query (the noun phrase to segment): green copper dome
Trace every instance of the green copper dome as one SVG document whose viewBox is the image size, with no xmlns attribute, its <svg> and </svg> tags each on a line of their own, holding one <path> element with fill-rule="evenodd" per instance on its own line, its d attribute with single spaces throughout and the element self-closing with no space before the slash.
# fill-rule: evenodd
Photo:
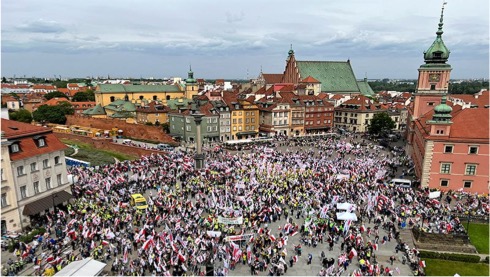
<svg viewBox="0 0 490 277">
<path fill-rule="evenodd" d="M 188 73 L 188 78 L 184 81 L 188 84 L 192 84 L 198 82 L 194 79 L 193 75 L 193 72 L 191 68 L 191 66 Z"/>
<path fill-rule="evenodd" d="M 434 108 L 434 110 L 433 121 L 438 122 L 444 122 L 448 123 L 451 121 L 452 115 L 451 117 L 452 108 L 448 105 L 446 103 L 446 95 L 444 94 L 441 99 L 441 103 Z"/>
<path fill-rule="evenodd" d="M 435 40 L 428 50 L 424 52 L 424 59 L 426 63 L 444 63 L 448 60 L 450 53 L 449 49 L 445 45 L 442 39 L 443 29 L 442 30 L 443 24 L 443 20 L 444 2 L 441 14 L 440 21 L 438 25 L 438 30 L 436 33 L 437 36 Z"/>
</svg>

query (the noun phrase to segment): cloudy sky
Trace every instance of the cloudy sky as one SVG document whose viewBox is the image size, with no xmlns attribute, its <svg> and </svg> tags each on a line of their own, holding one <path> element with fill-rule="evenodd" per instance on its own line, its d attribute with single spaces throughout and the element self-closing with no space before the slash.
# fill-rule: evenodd
<svg viewBox="0 0 490 277">
<path fill-rule="evenodd" d="M 117 0 L 107 1 L 93 0 L 1 0 L 1 75 L 6 76 L 71 77 L 99 76 L 124 77 L 156 77 L 186 76 L 190 63 L 196 78 L 252 78 L 258 76 L 262 67 L 263 73 L 282 73 L 291 43 L 297 60 L 345 60 L 350 59 L 357 78 L 417 78 L 417 69 L 423 62 L 423 53 L 434 40 L 442 4 L 440 0 L 345 0 L 341 1 L 313 0 L 302 1 L 278 0 Z M 452 78 L 489 78 L 489 0 L 448 0 L 444 13 L 444 40 L 451 53 L 449 62 L 453 67 Z"/>
</svg>

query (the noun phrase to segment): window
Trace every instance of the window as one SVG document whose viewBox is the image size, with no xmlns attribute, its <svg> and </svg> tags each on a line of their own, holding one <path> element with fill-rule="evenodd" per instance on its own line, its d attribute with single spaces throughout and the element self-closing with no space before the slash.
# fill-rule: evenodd
<svg viewBox="0 0 490 277">
<path fill-rule="evenodd" d="M 434 102 L 428 102 L 427 105 L 429 106 L 433 106 L 434 104 Z"/>
<path fill-rule="evenodd" d="M 138 97 L 140 98 L 138 99 L 143 100 L 144 98 L 144 96 L 142 95 Z"/>
<path fill-rule="evenodd" d="M 451 145 L 445 145 L 444 148 L 444 153 L 452 153 L 453 151 L 453 146 Z"/>
<path fill-rule="evenodd" d="M 250 112 L 246 112 L 246 115 L 247 117 L 250 116 Z"/>
<path fill-rule="evenodd" d="M 451 164 L 449 163 L 443 163 L 442 162 L 441 167 L 440 173 L 445 174 L 450 174 L 451 168 Z"/>
<path fill-rule="evenodd" d="M 440 186 L 443 187 L 447 187 L 449 182 L 448 180 L 440 180 Z"/>
<path fill-rule="evenodd" d="M 31 169 L 31 173 L 32 172 L 39 170 L 37 168 L 37 164 L 38 163 L 34 162 L 30 164 Z"/>
<path fill-rule="evenodd" d="M 476 175 L 476 169 L 477 165 L 473 164 L 466 164 L 465 176 L 466 175 Z"/>
<path fill-rule="evenodd" d="M 110 97 L 110 102 L 114 102 L 115 101 L 115 97 L 113 96 Z"/>
<path fill-rule="evenodd" d="M 17 168 L 17 175 L 20 176 L 25 175 L 24 168 L 24 166 L 20 166 L 18 167 Z"/>
<path fill-rule="evenodd" d="M 191 126 L 186 126 L 186 131 L 190 132 L 191 130 Z"/>
<path fill-rule="evenodd" d="M 431 84 L 430 90 L 435 90 L 436 85 L 435 84 Z"/>
<path fill-rule="evenodd" d="M 59 156 L 55 156 L 54 160 L 56 165 L 60 164 L 60 157 Z"/>
<path fill-rule="evenodd" d="M 21 186 L 20 189 L 21 199 L 23 199 L 27 197 L 27 190 L 26 186 Z"/>
<path fill-rule="evenodd" d="M 7 199 L 7 195 L 6 193 L 2 193 L 1 196 L 1 207 L 5 207 L 8 206 Z"/>
<path fill-rule="evenodd" d="M 153 99 L 155 101 L 158 99 L 156 94 L 155 96 L 154 94 Z"/>
<path fill-rule="evenodd" d="M 39 192 L 39 181 L 35 181 L 34 183 L 33 181 L 34 193 L 34 194 L 38 194 Z"/>
<path fill-rule="evenodd" d="M 186 118 L 186 123 L 190 123 L 190 121 L 191 123 L 190 118 Z"/>
<path fill-rule="evenodd" d="M 43 167 L 44 169 L 49 167 L 49 160 L 48 159 L 44 159 L 43 162 Z"/>
<path fill-rule="evenodd" d="M 42 147 L 46 146 L 45 139 L 43 138 L 41 138 L 37 140 L 38 147 Z"/>
<path fill-rule="evenodd" d="M 238 131 L 242 131 L 242 126 L 238 126 Z"/>
<path fill-rule="evenodd" d="M 235 119 L 233 119 L 233 124 L 236 124 L 237 122 L 237 120 Z"/>
<path fill-rule="evenodd" d="M 62 176 L 63 175 L 59 174 L 57 176 L 57 184 L 58 186 L 62 185 Z"/>
<path fill-rule="evenodd" d="M 233 131 L 236 131 L 236 126 L 233 126 Z"/>
<path fill-rule="evenodd" d="M 472 184 L 472 181 L 463 181 L 463 187 L 466 188 L 471 188 Z"/>
<path fill-rule="evenodd" d="M 20 151 L 19 145 L 16 143 L 15 143 L 11 145 L 10 148 L 12 153 L 16 153 Z"/>
<path fill-rule="evenodd" d="M 252 110 L 251 115 L 252 116 L 254 116 L 254 112 Z"/>
<path fill-rule="evenodd" d="M 467 153 L 472 154 L 478 154 L 478 146 L 470 146 L 469 148 L 469 152 Z"/>
<path fill-rule="evenodd" d="M 46 188 L 47 190 L 51 189 L 51 178 L 49 177 L 47 178 L 45 178 L 45 182 Z"/>
</svg>

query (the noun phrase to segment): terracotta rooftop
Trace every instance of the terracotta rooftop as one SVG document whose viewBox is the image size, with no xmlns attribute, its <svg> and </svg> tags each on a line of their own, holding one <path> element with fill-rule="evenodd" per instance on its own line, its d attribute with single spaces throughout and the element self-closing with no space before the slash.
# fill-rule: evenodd
<svg viewBox="0 0 490 277">
<path fill-rule="evenodd" d="M 282 82 L 283 74 L 269 74 L 263 73 L 262 75 L 264 79 L 266 84 L 273 84 L 280 83 Z"/>
<path fill-rule="evenodd" d="M 318 80 L 310 76 L 307 77 L 300 81 L 302 83 L 321 83 Z"/>
</svg>

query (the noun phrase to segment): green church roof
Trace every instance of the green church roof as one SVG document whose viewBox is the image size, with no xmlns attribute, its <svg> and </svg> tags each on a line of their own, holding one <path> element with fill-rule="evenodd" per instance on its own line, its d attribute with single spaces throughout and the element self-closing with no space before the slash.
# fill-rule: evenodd
<svg viewBox="0 0 490 277">
<path fill-rule="evenodd" d="M 351 66 L 350 62 L 332 61 L 296 61 L 297 66 L 300 74 L 300 78 L 304 78 L 308 76 L 311 76 L 321 82 L 321 92 L 360 92 L 356 79 Z"/>
<path fill-rule="evenodd" d="M 374 96 L 375 94 L 375 93 L 372 89 L 367 81 L 367 79 L 362 80 L 364 81 L 357 81 L 357 84 L 359 88 L 362 95 L 369 96 Z"/>
<path fill-rule="evenodd" d="M 119 109 L 119 111 L 125 111 L 132 112 L 136 111 L 136 107 L 135 104 L 129 101 L 125 101 L 125 102 Z"/>
<path fill-rule="evenodd" d="M 83 112 L 83 114 L 88 115 L 105 115 L 106 113 L 103 107 L 99 104 L 98 104 L 92 108 L 88 109 Z"/>
<path fill-rule="evenodd" d="M 178 92 L 182 91 L 178 85 L 133 85 L 111 84 L 99 84 L 96 92 L 105 93 L 110 93 L 125 92 L 129 93 L 144 92 Z"/>
</svg>

